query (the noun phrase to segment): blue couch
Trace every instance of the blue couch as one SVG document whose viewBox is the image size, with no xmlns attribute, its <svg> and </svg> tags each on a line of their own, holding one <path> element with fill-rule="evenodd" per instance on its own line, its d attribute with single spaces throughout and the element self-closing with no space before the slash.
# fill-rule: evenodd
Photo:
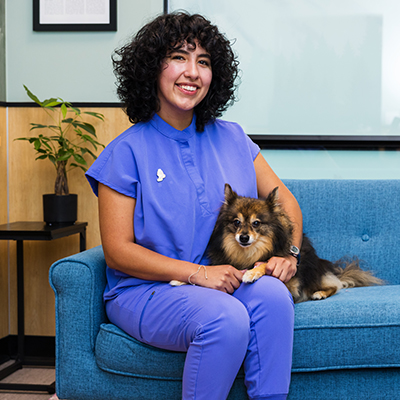
<svg viewBox="0 0 400 400">
<path fill-rule="evenodd" d="M 298 200 L 303 212 L 304 230 L 312 240 L 320 257 L 335 260 L 345 255 L 356 255 L 365 262 L 365 266 L 387 282 L 386 286 L 347 289 L 326 300 L 302 303 L 295 305 L 295 328 L 292 378 L 289 400 L 400 399 L 400 180 L 287 180 L 286 184 Z M 181 380 L 185 354 L 160 350 L 140 343 L 107 321 L 102 301 L 102 295 L 105 285 L 105 263 L 101 246 L 56 262 L 50 269 L 50 283 L 56 294 L 56 390 L 60 399 L 88 400 L 135 399 L 140 400 L 181 399 Z M 240 372 L 229 395 L 228 400 L 247 399 L 242 372 Z"/>
</svg>

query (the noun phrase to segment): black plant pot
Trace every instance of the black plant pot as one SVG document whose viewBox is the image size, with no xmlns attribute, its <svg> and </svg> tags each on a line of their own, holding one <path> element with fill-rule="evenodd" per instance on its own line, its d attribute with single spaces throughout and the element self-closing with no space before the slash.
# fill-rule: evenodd
<svg viewBox="0 0 400 400">
<path fill-rule="evenodd" d="M 73 224 L 77 219 L 77 194 L 62 195 L 48 194 L 43 194 L 43 212 L 44 220 L 48 225 L 59 224 Z"/>
</svg>

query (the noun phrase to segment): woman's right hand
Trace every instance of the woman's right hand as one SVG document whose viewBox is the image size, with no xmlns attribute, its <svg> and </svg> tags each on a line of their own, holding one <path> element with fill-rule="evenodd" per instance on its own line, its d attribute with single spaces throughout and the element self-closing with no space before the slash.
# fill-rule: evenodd
<svg viewBox="0 0 400 400">
<path fill-rule="evenodd" d="M 247 270 L 240 271 L 230 265 L 217 265 L 215 266 L 205 266 L 206 270 L 204 268 L 200 268 L 198 273 L 194 274 L 190 279 L 191 283 L 201 286 L 210 288 L 232 294 L 241 284 L 243 275 Z"/>
</svg>

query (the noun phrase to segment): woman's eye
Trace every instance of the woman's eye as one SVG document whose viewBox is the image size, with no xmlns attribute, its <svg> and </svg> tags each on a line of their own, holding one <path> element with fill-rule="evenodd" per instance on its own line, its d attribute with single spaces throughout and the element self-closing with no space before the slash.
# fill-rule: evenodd
<svg viewBox="0 0 400 400">
<path fill-rule="evenodd" d="M 260 226 L 261 222 L 257 220 L 253 222 L 252 225 L 255 229 L 256 228 Z"/>
<path fill-rule="evenodd" d="M 201 60 L 198 62 L 202 65 L 206 66 L 210 66 L 210 62 L 207 60 Z"/>
<path fill-rule="evenodd" d="M 241 224 L 240 220 L 234 220 L 233 223 L 234 227 L 238 228 Z"/>
</svg>

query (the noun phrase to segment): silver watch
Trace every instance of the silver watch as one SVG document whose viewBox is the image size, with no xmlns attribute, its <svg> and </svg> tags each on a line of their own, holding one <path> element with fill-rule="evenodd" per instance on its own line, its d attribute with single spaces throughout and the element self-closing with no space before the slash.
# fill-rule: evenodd
<svg viewBox="0 0 400 400">
<path fill-rule="evenodd" d="M 291 255 L 297 259 L 297 267 L 300 263 L 300 252 L 299 248 L 293 245 L 291 245 L 289 250 Z"/>
</svg>

